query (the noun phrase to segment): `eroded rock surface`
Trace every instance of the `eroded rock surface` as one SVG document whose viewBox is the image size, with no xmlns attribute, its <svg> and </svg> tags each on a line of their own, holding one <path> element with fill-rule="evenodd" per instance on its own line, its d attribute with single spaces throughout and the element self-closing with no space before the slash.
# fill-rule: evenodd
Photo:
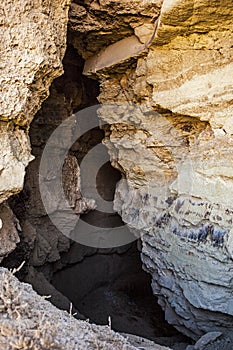
<svg viewBox="0 0 233 350">
<path fill-rule="evenodd" d="M 175 1 L 165 0 L 160 11 L 161 3 L 156 1 L 153 7 L 158 9 L 154 16 L 149 10 L 146 24 L 138 15 L 132 27 L 134 35 L 138 35 L 145 24 L 150 27 L 158 19 L 156 31 L 146 50 L 139 55 L 133 52 L 131 57 L 120 58 L 118 62 L 109 62 L 103 54 L 112 50 L 112 42 L 105 41 L 99 50 L 93 41 L 92 67 L 84 72 L 97 77 L 101 83 L 100 102 L 107 103 L 115 102 L 140 104 L 142 111 L 128 110 L 122 106 L 102 108 L 100 117 L 110 123 L 115 123 L 106 137 L 105 143 L 109 149 L 113 165 L 117 167 L 124 173 L 127 180 L 119 184 L 115 200 L 115 207 L 134 233 L 141 235 L 143 244 L 142 257 L 145 269 L 152 274 L 152 287 L 159 300 L 168 320 L 184 333 L 196 339 L 206 332 L 231 329 L 233 312 L 232 303 L 232 219 L 233 215 L 232 198 L 233 185 L 232 148 L 232 25 L 233 7 L 230 1 L 217 2 L 197 1 Z M 94 33 L 98 32 L 93 16 L 89 23 Z M 90 12 L 97 17 L 91 6 L 86 6 L 85 16 Z M 95 65 L 102 56 L 107 64 L 101 66 Z M 119 44 L 122 37 L 116 37 L 114 42 Z M 76 47 L 82 52 L 82 46 L 76 43 Z M 125 37 L 133 35 L 131 30 Z M 147 3 L 141 2 L 146 10 Z M 129 16 L 134 12 L 129 8 Z M 115 2 L 115 6 L 119 10 L 119 5 Z M 79 31 L 77 27 L 72 29 Z"/>
<path fill-rule="evenodd" d="M 0 82 L 1 86 L 0 107 L 1 152 L 2 156 L 0 163 L 0 202 L 6 200 L 9 196 L 18 192 L 22 189 L 26 166 L 32 158 L 30 154 L 30 145 L 27 130 L 34 115 L 39 109 L 43 101 L 48 97 L 49 87 L 54 78 L 62 74 L 63 70 L 61 62 L 65 52 L 66 44 L 66 31 L 68 16 L 69 0 L 57 0 L 52 2 L 30 1 L 24 0 L 14 4 L 7 0 L 2 2 L 0 10 L 1 18 L 0 34 L 2 39 L 1 44 L 1 69 Z"/>
<path fill-rule="evenodd" d="M 100 103 L 112 102 L 141 104 L 141 112 L 117 106 L 113 113 L 112 108 L 104 107 L 100 112 L 102 119 L 114 124 L 106 135 L 105 143 L 109 149 L 113 165 L 122 171 L 127 181 L 119 183 L 115 200 L 115 207 L 133 232 L 142 238 L 142 259 L 145 269 L 151 273 L 153 290 L 165 312 L 167 320 L 184 333 L 196 340 L 206 332 L 232 330 L 233 310 L 232 294 L 233 244 L 232 213 L 233 178 L 232 161 L 232 29 L 233 3 L 229 0 L 218 1 L 196 0 L 132 1 L 102 0 L 98 1 L 76 1 L 71 5 L 68 40 L 87 61 L 85 73 L 99 80 L 101 85 Z M 47 96 L 50 82 L 62 72 L 61 61 L 64 53 L 67 18 L 67 2 L 58 1 L 51 4 L 23 2 L 14 7 L 6 0 L 2 5 L 3 65 L 0 126 L 4 157 L 0 162 L 0 202 L 22 189 L 25 165 L 31 160 L 29 144 L 26 131 L 33 116 Z M 40 203 L 37 194 L 34 198 L 37 203 L 36 209 L 28 191 L 24 195 L 29 196 L 30 207 L 27 213 L 34 218 L 32 223 L 24 217 L 22 229 L 29 248 L 34 249 L 31 259 L 35 266 L 60 259 L 60 252 L 69 249 L 70 242 L 63 236 L 53 231 Z M 70 81 L 64 94 L 59 83 L 53 91 L 52 104 L 58 104 L 61 97 L 67 102 L 59 106 L 62 118 L 83 106 L 75 81 Z M 40 121 L 48 126 L 45 139 L 36 139 L 36 160 L 26 190 L 37 191 L 36 176 L 41 149 L 56 120 L 52 110 L 47 105 L 38 117 L 36 128 L 40 129 Z M 66 191 L 74 205 L 80 194 L 75 181 L 75 186 Z M 8 252 L 13 249 L 18 239 L 16 231 L 12 228 L 13 238 L 9 243 Z M 78 169 L 72 156 L 68 162 L 76 172 L 78 178 Z M 6 327 L 5 336 L 16 330 L 11 325 Z M 44 123 L 46 107 L 51 116 Z M 16 176 L 10 177 L 13 168 L 18 170 Z M 126 51 L 121 52 L 128 40 L 130 44 Z"/>
<path fill-rule="evenodd" d="M 19 243 L 19 229 L 20 229 L 18 221 L 11 210 L 8 205 L 4 204 L 3 203 L 0 207 L 0 263 L 5 256 L 6 256 L 16 248 L 16 244 Z"/>
<path fill-rule="evenodd" d="M 69 13 L 69 28 L 68 41 L 76 48 L 77 48 L 85 59 L 89 58 L 96 54 L 108 46 L 115 43 L 120 40 L 135 34 L 141 42 L 151 36 L 153 31 L 153 24 L 158 16 L 161 8 L 162 0 L 157 0 L 153 1 L 147 0 L 142 1 L 136 0 L 130 2 L 126 0 L 111 0 L 91 1 L 73 1 L 71 5 L 71 9 Z M 143 25 L 145 29 L 142 34 L 141 26 Z"/>
</svg>

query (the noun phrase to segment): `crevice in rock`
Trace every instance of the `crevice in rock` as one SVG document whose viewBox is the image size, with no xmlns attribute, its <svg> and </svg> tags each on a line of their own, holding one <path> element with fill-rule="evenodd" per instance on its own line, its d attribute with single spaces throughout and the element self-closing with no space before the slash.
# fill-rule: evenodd
<svg viewBox="0 0 233 350">
<path fill-rule="evenodd" d="M 149 274 L 143 271 L 140 256 L 136 243 L 113 249 L 98 249 L 87 247 L 72 241 L 66 237 L 53 226 L 42 205 L 38 185 L 38 171 L 41 155 L 46 142 L 53 131 L 58 125 L 73 113 L 88 106 L 96 104 L 99 93 L 99 86 L 97 82 L 82 75 L 84 62 L 73 47 L 69 45 L 63 62 L 64 66 L 64 75 L 54 81 L 50 89 L 50 96 L 43 104 L 31 125 L 30 133 L 32 152 L 36 159 L 28 165 L 23 192 L 11 198 L 9 202 L 13 211 L 19 220 L 21 228 L 20 241 L 16 250 L 3 260 L 2 265 L 10 268 L 17 267 L 25 260 L 24 266 L 17 276 L 23 281 L 31 283 L 36 291 L 42 295 L 51 295 L 50 301 L 58 307 L 69 311 L 71 301 L 73 305 L 73 312 L 77 312 L 77 318 L 89 318 L 91 322 L 99 324 L 107 324 L 110 316 L 113 329 L 125 333 L 131 333 L 152 339 L 158 343 L 174 347 L 179 343 L 179 350 L 187 345 L 188 340 L 182 336 L 164 320 L 164 315 L 157 303 L 156 297 L 152 295 Z M 99 171 L 97 177 L 97 190 L 105 200 L 111 201 L 114 195 L 116 182 L 120 180 L 122 175 L 107 162 Z M 75 157 L 79 164 L 87 152 L 104 138 L 103 130 L 96 128 L 91 130 L 76 142 L 70 150 L 69 157 Z M 105 215 L 100 217 L 98 211 L 91 211 L 82 215 L 82 219 L 93 223 L 100 222 L 103 228 L 110 216 L 111 225 L 122 225 L 121 217 L 117 214 Z"/>
</svg>

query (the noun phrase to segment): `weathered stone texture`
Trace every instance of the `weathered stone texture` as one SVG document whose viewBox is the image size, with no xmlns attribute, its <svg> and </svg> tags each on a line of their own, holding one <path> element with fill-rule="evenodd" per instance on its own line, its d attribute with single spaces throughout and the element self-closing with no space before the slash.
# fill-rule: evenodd
<svg viewBox="0 0 233 350">
<path fill-rule="evenodd" d="M 1 66 L 1 86 L 2 90 L 1 99 L 1 115 L 0 119 L 6 121 L 14 120 L 17 125 L 27 125 L 40 106 L 42 101 L 48 96 L 48 89 L 53 79 L 62 73 L 61 59 L 62 59 L 65 51 L 66 31 L 68 6 L 69 0 L 58 0 L 54 2 L 29 1 L 23 0 L 13 7 L 11 2 L 7 0 L 1 3 L 2 14 L 1 33 L 2 43 L 1 48 L 2 52 L 1 57 L 2 61 Z"/>
<path fill-rule="evenodd" d="M 18 231 L 20 228 L 18 222 L 10 208 L 5 204 L 0 205 L 0 263 L 5 256 L 6 256 L 16 248 L 16 244 L 19 243 L 19 238 Z"/>
<path fill-rule="evenodd" d="M 82 56 L 86 59 L 96 54 L 100 51 L 108 46 L 134 34 L 134 30 L 140 41 L 141 34 L 139 34 L 140 30 L 140 26 L 145 25 L 147 29 L 147 36 L 148 34 L 148 27 L 153 27 L 153 22 L 159 15 L 162 0 L 143 0 L 145 1 L 137 0 L 132 1 L 124 0 L 103 0 L 99 1 L 86 1 L 83 5 L 77 4 L 75 0 L 71 5 L 71 9 L 69 15 L 69 31 L 68 40 L 74 47 L 78 49 Z"/>
<path fill-rule="evenodd" d="M 66 35 L 66 29 L 68 17 L 68 10 L 69 0 L 43 1 L 30 1 L 24 0 L 14 4 L 8 0 L 4 0 L 1 4 L 0 10 L 1 18 L 0 34 L 1 38 L 1 66 L 0 83 L 1 87 L 0 106 L 1 140 L 3 159 L 0 163 L 0 201 L 2 201 L 14 193 L 19 192 L 23 184 L 24 170 L 30 160 L 30 147 L 26 131 L 34 115 L 40 107 L 42 102 L 48 95 L 49 91 L 49 87 L 54 78 L 62 74 L 63 70 L 61 62 L 65 51 Z"/>
<path fill-rule="evenodd" d="M 148 77 L 147 82 L 153 85 L 153 93 L 152 98 L 155 104 L 171 110 L 175 113 L 179 113 L 198 117 L 202 120 L 208 120 L 214 130 L 219 128 L 232 135 L 232 94 L 233 90 L 231 80 L 233 67 L 232 62 L 233 26 L 232 22 L 233 4 L 230 0 L 209 2 L 205 1 L 164 1 L 160 18 L 160 23 L 154 43 L 156 45 L 147 57 Z"/>
<path fill-rule="evenodd" d="M 73 2 L 70 13 L 69 42 L 92 64 L 86 72 L 99 79 L 101 86 L 100 102 L 138 103 L 143 107 L 141 113 L 113 112 L 107 108 L 101 110 L 101 117 L 110 123 L 117 122 L 106 136 L 106 142 L 114 165 L 124 173 L 127 181 L 122 181 L 118 187 L 115 200 L 115 207 L 133 232 L 142 236 L 142 259 L 145 269 L 151 273 L 153 290 L 166 314 L 167 320 L 184 333 L 196 339 L 206 332 L 232 330 L 233 304 L 232 300 L 233 238 L 232 221 L 233 217 L 232 122 L 232 56 L 233 4 L 231 0 L 215 1 L 200 0 L 128 1 L 101 0 L 97 1 L 85 1 L 84 6 Z M 45 97 L 52 79 L 61 74 L 61 59 L 64 53 L 66 14 L 66 3 L 56 2 L 49 6 L 24 1 L 12 8 L 10 1 L 5 1 L 1 9 L 5 15 L 2 27 L 4 40 L 3 45 L 2 105 L 1 118 L 2 130 L 11 132 L 2 136 L 7 163 L 0 161 L 0 192 L 2 201 L 22 187 L 23 169 L 31 158 L 25 134 L 20 137 L 21 127 L 26 127 Z M 61 251 L 66 249 L 68 243 L 56 235 L 52 237 L 48 222 L 37 236 L 43 242 L 35 245 L 35 265 L 57 260 Z M 139 52 L 128 47 L 126 52 L 120 52 L 121 45 L 129 37 L 146 49 Z M 8 175 L 16 164 L 21 170 L 12 183 Z M 115 46 L 120 55 L 112 57 Z M 99 57 L 102 58 L 101 65 L 96 67 Z M 18 154 L 14 143 L 20 144 Z M 154 113 L 144 113 L 147 108 Z M 41 220 L 41 213 L 34 213 Z M 25 225 L 33 231 L 26 221 Z"/>
<path fill-rule="evenodd" d="M 195 339 L 204 333 L 210 331 L 232 329 L 233 306 L 232 301 L 232 250 L 233 189 L 232 140 L 232 27 L 233 6 L 231 1 L 176 1 L 164 0 L 155 35 L 147 51 L 140 56 L 132 54 L 131 61 L 127 59 L 101 68 L 96 74 L 101 83 L 101 93 L 98 99 L 104 103 L 139 103 L 142 107 L 142 113 L 135 112 L 127 112 L 104 107 L 100 113 L 101 118 L 109 122 L 121 121 L 111 127 L 111 133 L 107 134 L 105 142 L 112 158 L 112 164 L 120 169 L 125 174 L 126 180 L 119 184 L 115 200 L 115 207 L 134 233 L 142 235 L 142 259 L 145 269 L 152 274 L 152 287 L 166 313 L 166 318 L 180 330 Z M 138 16 L 138 25 L 134 29 L 136 36 L 143 22 Z M 153 112 L 143 114 L 143 108 Z M 107 42 L 102 49 L 110 44 Z"/>
<path fill-rule="evenodd" d="M 24 181 L 25 169 L 29 161 L 33 159 L 30 152 L 31 151 L 30 146 L 29 138 L 24 131 L 19 129 L 17 130 L 8 129 L 3 126 L 0 130 L 1 153 L 0 164 L 0 203 L 2 202 L 12 195 L 18 193 L 22 189 Z"/>
</svg>

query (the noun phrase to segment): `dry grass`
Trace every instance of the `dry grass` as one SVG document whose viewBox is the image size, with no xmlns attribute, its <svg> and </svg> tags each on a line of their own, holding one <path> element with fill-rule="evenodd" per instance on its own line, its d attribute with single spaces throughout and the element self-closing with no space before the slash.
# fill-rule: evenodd
<svg viewBox="0 0 233 350">
<path fill-rule="evenodd" d="M 45 321 L 43 315 L 38 315 L 38 321 L 35 323 L 35 317 L 33 322 L 29 322 L 31 312 L 28 304 L 23 300 L 21 292 L 19 292 L 17 286 L 6 271 L 2 275 L 2 282 L 0 285 L 0 314 L 1 318 L 0 325 L 0 346 L 1 350 L 12 350 L 19 349 L 36 350 L 61 349 L 61 347 L 57 344 L 55 339 L 56 333 L 56 327 L 48 321 Z"/>
<path fill-rule="evenodd" d="M 109 326 L 101 327 L 82 321 L 76 320 L 72 314 L 72 304 L 69 313 L 57 309 L 43 298 L 37 295 L 29 284 L 20 283 L 12 273 L 4 268 L 0 268 L 0 350 L 14 350 L 18 349 L 27 350 L 122 350 L 135 350 L 136 348 L 130 345 L 125 338 L 114 332 L 110 329 L 111 323 L 109 319 Z"/>
</svg>

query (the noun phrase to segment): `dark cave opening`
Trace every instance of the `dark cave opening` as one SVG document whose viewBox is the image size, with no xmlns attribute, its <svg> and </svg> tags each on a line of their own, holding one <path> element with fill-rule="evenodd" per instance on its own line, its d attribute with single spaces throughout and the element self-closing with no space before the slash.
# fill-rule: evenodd
<svg viewBox="0 0 233 350">
<path fill-rule="evenodd" d="M 136 242 L 129 245 L 109 250 L 103 250 L 84 258 L 81 262 L 64 268 L 54 274 L 51 282 L 58 290 L 69 298 L 75 307 L 92 322 L 102 325 L 111 324 L 112 329 L 120 332 L 133 334 L 157 341 L 161 342 L 162 337 L 171 337 L 178 336 L 178 332 L 165 321 L 163 312 L 157 303 L 155 296 L 153 296 L 150 284 L 150 276 L 142 269 L 140 257 Z"/>
<path fill-rule="evenodd" d="M 21 280 L 31 283 L 36 291 L 41 295 L 45 295 L 47 290 L 53 290 L 51 300 L 56 306 L 69 310 L 67 299 L 63 302 L 63 296 L 67 298 L 84 318 L 96 323 L 105 325 L 111 322 L 111 327 L 116 331 L 138 335 L 171 347 L 178 342 L 183 342 L 187 344 L 187 339 L 165 321 L 164 313 L 158 304 L 156 298 L 152 293 L 150 275 L 143 271 L 140 254 L 139 242 L 134 242 L 128 245 L 110 249 L 100 249 L 83 246 L 66 238 L 54 228 L 48 217 L 44 212 L 38 188 L 38 169 L 41 155 L 46 142 L 53 131 L 60 123 L 72 114 L 84 108 L 98 103 L 99 87 L 98 82 L 82 76 L 82 71 L 84 62 L 72 46 L 68 46 L 64 61 L 64 75 L 53 82 L 50 91 L 50 96 L 43 104 L 41 109 L 35 117 L 30 130 L 30 135 L 32 150 L 35 160 L 28 165 L 24 189 L 21 193 L 10 200 L 11 207 L 19 220 L 22 228 L 21 241 L 17 249 L 3 260 L 2 265 L 10 268 L 18 266 L 25 260 L 25 265 L 18 275 Z M 114 196 L 116 184 L 121 178 L 121 173 L 111 166 L 110 160 L 99 169 L 96 179 L 96 184 L 98 192 L 105 201 L 112 201 Z M 99 128 L 94 128 L 84 135 L 71 147 L 70 154 L 76 157 L 79 164 L 88 152 L 104 139 L 104 131 Z M 92 224 L 97 224 L 101 227 L 115 227 L 123 225 L 122 219 L 117 213 L 107 214 L 97 210 L 93 210 L 81 215 L 82 219 Z M 44 275 L 49 286 L 45 289 L 45 280 L 39 281 L 37 273 Z M 60 294 L 52 289 L 54 286 Z"/>
</svg>

